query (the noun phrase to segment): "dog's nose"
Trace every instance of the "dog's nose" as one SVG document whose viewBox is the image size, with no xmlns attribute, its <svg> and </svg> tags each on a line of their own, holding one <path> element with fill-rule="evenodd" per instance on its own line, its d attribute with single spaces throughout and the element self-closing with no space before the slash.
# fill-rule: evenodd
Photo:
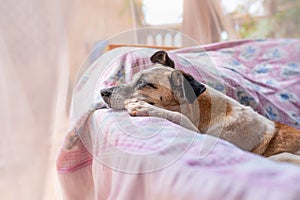
<svg viewBox="0 0 300 200">
<path fill-rule="evenodd" d="M 102 97 L 107 97 L 111 95 L 112 93 L 112 89 L 110 88 L 106 89 L 102 89 L 100 92 Z"/>
<path fill-rule="evenodd" d="M 106 97 L 111 95 L 112 93 L 112 89 L 110 88 L 106 89 L 102 89 L 100 92 L 102 97 L 106 96 Z"/>
</svg>

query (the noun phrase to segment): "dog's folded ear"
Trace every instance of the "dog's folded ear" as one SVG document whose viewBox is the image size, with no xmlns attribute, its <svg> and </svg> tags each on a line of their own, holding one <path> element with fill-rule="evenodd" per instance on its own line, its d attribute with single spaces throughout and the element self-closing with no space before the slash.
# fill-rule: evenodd
<svg viewBox="0 0 300 200">
<path fill-rule="evenodd" d="M 171 73 L 170 82 L 172 90 L 177 97 L 179 101 L 186 100 L 189 102 L 187 103 L 193 103 L 198 97 L 201 94 L 206 90 L 206 87 L 193 78 L 192 76 L 180 70 L 176 70 Z"/>
<path fill-rule="evenodd" d="M 168 66 L 172 68 L 176 67 L 175 66 L 174 61 L 168 56 L 167 52 L 163 51 L 159 51 L 155 53 L 151 56 L 151 58 L 150 59 L 152 63 L 159 63 L 163 65 Z"/>
</svg>

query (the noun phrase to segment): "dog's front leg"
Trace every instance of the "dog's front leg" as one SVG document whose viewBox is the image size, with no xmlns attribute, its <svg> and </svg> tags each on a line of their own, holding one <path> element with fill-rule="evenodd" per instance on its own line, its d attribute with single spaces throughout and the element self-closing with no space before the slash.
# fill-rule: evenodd
<svg viewBox="0 0 300 200">
<path fill-rule="evenodd" d="M 298 155 L 286 152 L 282 152 L 284 153 L 280 153 L 272 156 L 267 157 L 273 160 L 282 162 L 286 162 L 298 165 L 299 167 L 300 165 L 300 155 Z"/>
<path fill-rule="evenodd" d="M 171 111 L 161 108 L 152 105 L 144 101 L 142 101 L 135 99 L 129 99 L 124 102 L 126 108 L 128 112 L 131 116 L 147 116 L 163 118 L 168 120 L 183 127 L 196 132 L 200 132 L 199 131 L 195 125 L 184 115 L 178 112 Z"/>
</svg>

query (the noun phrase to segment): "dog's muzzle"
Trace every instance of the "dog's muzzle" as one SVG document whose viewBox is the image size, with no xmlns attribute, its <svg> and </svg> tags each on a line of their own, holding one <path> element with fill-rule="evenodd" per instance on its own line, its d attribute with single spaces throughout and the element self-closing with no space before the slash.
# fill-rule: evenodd
<svg viewBox="0 0 300 200">
<path fill-rule="evenodd" d="M 129 98 L 130 98 L 131 94 L 131 92 L 130 88 L 125 87 L 115 86 L 116 87 L 107 88 L 100 90 L 100 93 L 104 101 L 108 106 L 109 107 L 115 109 L 125 109 L 124 105 L 124 101 Z"/>
<path fill-rule="evenodd" d="M 101 95 L 105 103 L 107 103 L 109 107 L 111 107 L 110 103 L 110 99 L 112 95 L 113 91 L 113 88 L 104 88 L 106 89 L 102 89 L 100 92 Z"/>
</svg>

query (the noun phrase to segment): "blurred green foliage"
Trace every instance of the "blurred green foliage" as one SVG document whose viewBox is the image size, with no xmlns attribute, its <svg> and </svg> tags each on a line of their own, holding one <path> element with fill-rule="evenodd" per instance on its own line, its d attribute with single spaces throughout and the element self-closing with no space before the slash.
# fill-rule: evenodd
<svg viewBox="0 0 300 200">
<path fill-rule="evenodd" d="M 268 16 L 261 17 L 257 17 L 246 15 L 245 19 L 239 24 L 238 31 L 242 38 L 300 38 L 300 0 L 281 1 L 276 1 L 276 10 Z M 245 8 L 238 7 L 235 13 L 241 12 L 245 12 Z"/>
</svg>

